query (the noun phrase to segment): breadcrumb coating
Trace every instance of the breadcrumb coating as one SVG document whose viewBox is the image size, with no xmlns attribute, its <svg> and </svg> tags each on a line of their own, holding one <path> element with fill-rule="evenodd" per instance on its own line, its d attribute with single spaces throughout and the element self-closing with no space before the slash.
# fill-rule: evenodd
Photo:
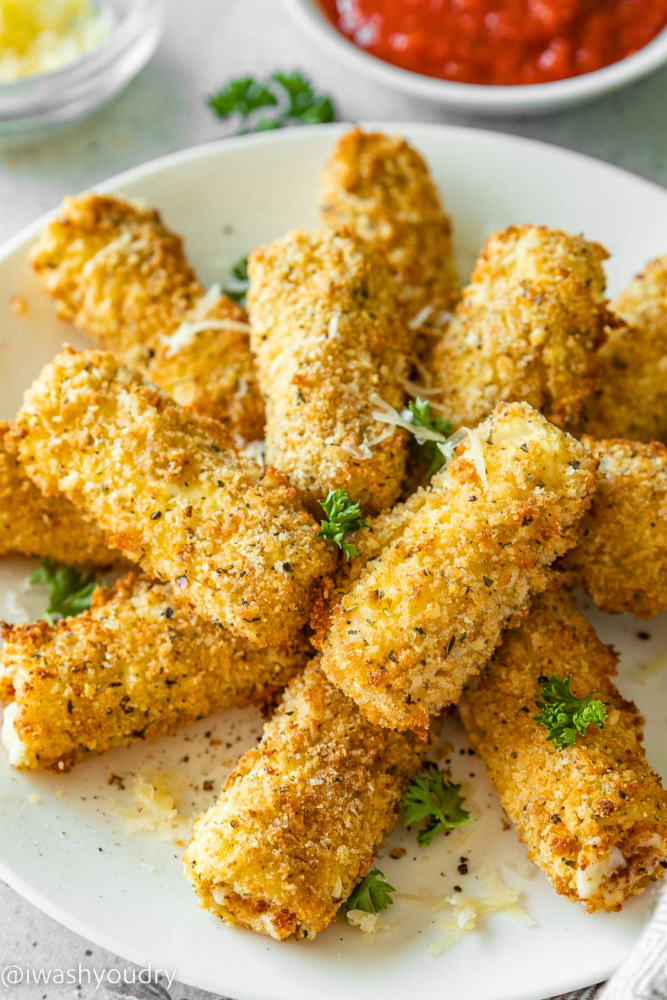
<svg viewBox="0 0 667 1000">
<path fill-rule="evenodd" d="M 315 233 L 295 229 L 282 239 L 252 252 L 249 261 L 250 288 L 248 300 L 252 329 L 251 340 L 267 410 L 266 459 L 289 476 L 297 486 L 323 500 L 330 489 L 343 489 L 370 514 L 391 505 L 398 497 L 406 462 L 406 434 L 396 428 L 389 429 L 372 418 L 374 394 L 400 410 L 405 396 L 398 378 L 406 376 L 405 332 L 397 322 L 398 308 L 395 284 L 383 261 L 351 233 Z"/>
<path fill-rule="evenodd" d="M 667 441 L 667 255 L 650 262 L 612 304 L 612 310 L 621 320 L 610 325 L 607 342 L 602 346 L 599 355 L 602 377 L 598 391 L 589 404 L 585 430 L 593 436 L 601 439 L 618 438 L 648 442 L 655 440 Z"/>
<path fill-rule="evenodd" d="M 485 663 L 500 639 L 502 629 L 515 624 L 525 614 L 531 597 L 552 585 L 551 562 L 575 544 L 577 526 L 594 490 L 596 460 L 583 446 L 524 403 L 503 404 L 476 430 L 477 444 L 483 453 L 487 483 L 481 482 L 470 440 L 458 447 L 455 458 L 433 478 L 431 489 L 421 494 L 416 512 L 392 543 L 365 567 L 358 579 L 333 610 L 330 632 L 322 638 L 322 666 L 329 679 L 356 701 L 365 717 L 375 724 L 426 733 L 429 716 L 458 701 L 463 685 Z"/>
<path fill-rule="evenodd" d="M 156 211 L 106 195 L 91 194 L 66 199 L 57 218 L 46 226 L 30 256 L 30 262 L 56 304 L 59 318 L 68 320 L 105 350 L 110 350 L 124 363 L 137 368 L 178 402 L 203 415 L 220 420 L 234 437 L 248 441 L 263 437 L 264 413 L 249 346 L 249 332 L 245 312 L 227 297 L 206 295 L 186 260 L 182 239 L 165 227 Z"/>
<path fill-rule="evenodd" d="M 458 707 L 471 744 L 485 764 L 505 810 L 529 850 L 528 857 L 544 871 L 559 894 L 583 904 L 588 912 L 617 911 L 631 895 L 642 892 L 651 879 L 663 878 L 667 850 L 667 794 L 647 762 L 641 742 L 641 719 L 635 705 L 622 698 L 612 681 L 618 659 L 612 648 L 601 643 L 593 629 L 577 611 L 572 596 L 562 591 L 537 598 L 529 615 L 518 629 L 506 633 L 502 644 L 484 671 L 470 683 Z M 593 692 L 606 704 L 607 717 L 603 730 L 590 724 L 584 736 L 576 735 L 576 744 L 559 750 L 547 738 L 547 729 L 534 722 L 535 704 L 541 693 L 540 681 L 554 674 L 561 679 L 572 674 L 571 691 L 578 698 Z"/>
<path fill-rule="evenodd" d="M 71 566 L 107 567 L 120 560 L 120 554 L 110 550 L 101 529 L 84 521 L 78 510 L 66 498 L 56 495 L 46 498 L 25 474 L 15 456 L 5 448 L 4 439 L 10 428 L 9 422 L 0 421 L 0 557 L 19 555 L 43 559 L 47 558 Z"/>
<path fill-rule="evenodd" d="M 585 436 L 583 442 L 599 460 L 600 479 L 590 509 L 583 519 L 578 544 L 563 560 L 563 564 L 601 610 L 610 613 L 630 612 L 642 619 L 649 619 L 667 609 L 667 447 L 657 442 L 646 444 L 619 440 L 601 441 Z"/>
<path fill-rule="evenodd" d="M 303 637 L 291 646 L 262 649 L 198 615 L 186 603 L 177 601 L 172 585 L 154 583 L 127 573 L 111 590 L 97 588 L 90 610 L 50 627 L 43 621 L 28 625 L 2 626 L 4 645 L 0 653 L 0 699 L 15 706 L 11 728 L 22 746 L 13 763 L 19 767 L 66 771 L 89 751 L 99 752 L 141 740 L 153 740 L 228 707 L 265 703 L 305 666 L 309 644 Z"/>
<path fill-rule="evenodd" d="M 513 226 L 489 237 L 453 317 L 435 350 L 433 364 L 435 379 L 444 391 L 438 398 L 453 426 L 473 426 L 502 401 L 525 400 L 559 426 L 572 431 L 578 430 L 584 402 L 599 383 L 595 351 L 603 339 L 607 313 L 604 302 L 605 279 L 601 263 L 609 256 L 601 246 L 547 227 Z"/>
<path fill-rule="evenodd" d="M 297 490 L 276 469 L 264 469 L 234 449 L 221 425 L 185 410 L 108 353 L 91 350 L 78 353 L 68 349 L 47 365 L 31 388 L 9 436 L 15 443 L 25 471 L 48 496 L 60 491 L 110 534 L 110 542 L 151 576 L 171 581 L 201 615 L 224 623 L 235 633 L 263 645 L 277 645 L 293 637 L 307 620 L 319 580 L 333 565 L 333 548 L 317 537 L 319 527 L 303 506 Z"/>
<path fill-rule="evenodd" d="M 450 218 L 443 211 L 439 196 L 426 164 L 418 152 L 400 137 L 366 132 L 354 127 L 338 139 L 323 171 L 320 201 L 321 219 L 331 229 L 350 227 L 367 244 L 383 254 L 395 277 L 406 321 L 411 324 L 416 341 L 416 353 L 426 361 L 444 328 L 459 296 L 459 287 L 452 247 Z"/>
<path fill-rule="evenodd" d="M 290 936 L 311 939 L 335 920 L 338 908 L 369 868 L 382 840 L 394 825 L 396 810 L 408 780 L 419 767 L 426 751 L 413 736 L 380 729 L 365 722 L 354 704 L 326 680 L 316 660 L 311 662 L 303 674 L 291 682 L 274 717 L 265 727 L 262 743 L 242 757 L 215 805 L 199 821 L 184 859 L 186 874 L 199 897 L 200 905 L 222 919 L 283 941 Z"/>
</svg>

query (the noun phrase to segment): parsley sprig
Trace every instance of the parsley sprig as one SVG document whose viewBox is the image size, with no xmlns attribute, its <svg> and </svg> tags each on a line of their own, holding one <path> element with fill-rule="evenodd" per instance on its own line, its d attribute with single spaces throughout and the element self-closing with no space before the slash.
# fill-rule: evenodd
<svg viewBox="0 0 667 1000">
<path fill-rule="evenodd" d="M 47 558 L 42 561 L 39 568 L 32 571 L 29 579 L 32 584 L 48 586 L 50 590 L 49 602 L 44 618 L 51 627 L 54 623 L 52 614 L 63 618 L 75 616 L 90 608 L 92 595 L 99 583 L 89 576 L 83 576 L 77 569 L 59 564 Z"/>
<path fill-rule="evenodd" d="M 207 98 L 207 104 L 220 119 L 226 120 L 233 116 L 237 118 L 240 132 L 261 131 L 280 128 L 288 124 L 316 124 L 334 121 L 336 116 L 335 109 L 330 97 L 316 93 L 307 78 L 298 72 L 276 71 L 268 78 L 259 80 L 249 75 L 234 78 L 218 91 Z M 264 109 L 276 109 L 272 114 L 260 114 Z"/>
<path fill-rule="evenodd" d="M 461 785 L 445 780 L 445 774 L 432 765 L 427 776 L 419 776 L 414 779 L 403 798 L 404 820 L 405 827 L 427 820 L 426 825 L 418 832 L 417 839 L 420 845 L 431 844 L 435 836 L 440 832 L 454 829 L 475 821 L 463 807 L 464 797 L 460 796 Z"/>
<path fill-rule="evenodd" d="M 343 550 L 347 559 L 359 554 L 355 546 L 351 543 L 344 541 L 344 537 L 347 533 L 355 531 L 367 525 L 361 508 L 358 502 L 352 502 L 344 490 L 330 490 L 325 500 L 319 502 L 325 513 L 327 520 L 322 520 L 321 529 L 318 536 L 336 545 Z"/>
<path fill-rule="evenodd" d="M 346 910 L 360 910 L 364 912 L 374 914 L 385 909 L 394 902 L 390 894 L 396 891 L 394 887 L 389 884 L 384 874 L 379 869 L 375 868 L 357 885 L 344 905 Z"/>
<path fill-rule="evenodd" d="M 231 300 L 245 306 L 245 298 L 249 287 L 248 264 L 248 257 L 246 256 L 238 259 L 232 266 L 230 270 L 230 275 L 233 280 L 233 285 L 222 287 L 222 292 Z"/>
<path fill-rule="evenodd" d="M 416 427 L 423 427 L 447 437 L 453 432 L 450 422 L 436 413 L 432 413 L 430 402 L 418 396 L 414 401 L 409 402 L 408 407 L 411 414 L 411 423 Z M 421 461 L 430 463 L 424 477 L 426 482 L 446 464 L 447 459 L 435 441 L 420 441 L 417 434 L 410 440 Z"/>
<path fill-rule="evenodd" d="M 558 750 L 575 744 L 577 733 L 584 735 L 592 723 L 602 730 L 608 713 L 602 701 L 594 698 L 596 691 L 580 699 L 570 693 L 571 674 L 562 680 L 553 675 L 541 685 L 541 700 L 537 700 L 535 704 L 540 711 L 534 718 L 535 722 L 547 728 L 547 740 L 552 741 Z"/>
</svg>

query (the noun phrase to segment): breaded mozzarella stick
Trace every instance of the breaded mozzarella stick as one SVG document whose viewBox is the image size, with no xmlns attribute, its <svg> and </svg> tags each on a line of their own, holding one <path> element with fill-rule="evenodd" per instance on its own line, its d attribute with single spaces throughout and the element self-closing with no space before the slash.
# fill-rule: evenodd
<svg viewBox="0 0 667 1000">
<path fill-rule="evenodd" d="M 416 338 L 416 352 L 426 361 L 446 325 L 460 293 L 452 249 L 450 220 L 443 211 L 438 193 L 423 159 L 404 139 L 378 133 L 366 133 L 355 127 L 338 139 L 323 172 L 320 205 L 322 221 L 331 229 L 352 228 L 365 243 L 384 254 L 397 282 L 399 298 L 404 307 L 405 317 Z"/>
<path fill-rule="evenodd" d="M 567 554 L 562 564 L 573 575 L 574 581 L 583 587 L 601 610 L 610 613 L 630 612 L 641 618 L 649 619 L 667 609 L 667 447 L 657 442 L 646 444 L 619 440 L 599 441 L 584 436 L 583 442 L 599 460 L 600 480 L 590 509 L 582 520 L 580 537 L 576 547 Z"/>
<path fill-rule="evenodd" d="M 151 576 L 171 581 L 202 615 L 225 624 L 235 633 L 263 645 L 277 645 L 293 637 L 307 620 L 318 582 L 333 563 L 332 547 L 318 537 L 318 526 L 302 505 L 296 489 L 272 468 L 263 469 L 236 451 L 219 424 L 186 411 L 131 370 L 120 366 L 111 354 L 90 350 L 78 354 L 70 349 L 54 358 L 28 392 L 9 438 L 15 441 L 25 470 L 48 496 L 60 491 L 110 534 L 110 541 Z"/>
<path fill-rule="evenodd" d="M 406 375 L 405 333 L 399 322 L 395 283 L 383 261 L 351 233 L 316 233 L 296 229 L 280 240 L 252 252 L 249 262 L 250 288 L 248 300 L 252 329 L 251 342 L 257 361 L 260 385 L 266 404 L 266 460 L 289 476 L 296 485 L 322 500 L 330 489 L 343 489 L 370 514 L 390 506 L 398 496 L 406 461 L 406 434 L 378 423 L 372 416 L 379 397 L 400 410 L 405 396 L 399 380 Z"/>
<path fill-rule="evenodd" d="M 139 740 L 153 740 L 230 706 L 265 703 L 305 666 L 309 643 L 304 639 L 284 648 L 260 648 L 197 615 L 185 604 L 176 600 L 171 585 L 151 582 L 129 573 L 110 590 L 96 589 L 90 610 L 50 627 L 43 620 L 34 624 L 2 627 L 4 642 L 0 655 L 0 698 L 5 704 L 2 739 L 14 767 L 67 770 L 89 751 L 100 752 Z"/>
<path fill-rule="evenodd" d="M 618 660 L 612 648 L 602 644 L 589 624 L 578 613 L 571 595 L 561 591 L 538 599 L 520 628 L 507 633 L 492 660 L 464 693 L 458 708 L 473 748 L 483 760 L 507 814 L 528 847 L 528 857 L 543 870 L 558 893 L 583 904 L 588 912 L 618 910 L 631 895 L 642 892 L 651 879 L 662 878 L 667 857 L 667 794 L 647 762 L 641 742 L 641 720 L 636 705 L 623 699 L 611 680 Z M 540 682 L 554 675 L 562 679 L 572 674 L 571 691 L 578 699 L 593 692 L 606 706 L 607 717 L 603 729 L 591 724 L 573 745 L 558 750 L 547 738 L 547 729 L 533 721 L 541 691 Z"/>
<path fill-rule="evenodd" d="M 584 402 L 598 384 L 595 350 L 602 340 L 607 315 L 604 303 L 605 278 L 601 264 L 608 255 L 601 246 L 556 230 L 532 226 L 512 227 L 489 237 L 453 317 L 435 350 L 433 364 L 435 379 L 444 392 L 438 398 L 453 426 L 473 426 L 502 401 L 522 400 L 529 403 L 562 428 L 577 430 Z"/>
<path fill-rule="evenodd" d="M 59 318 L 68 320 L 105 350 L 111 350 L 123 363 L 135 367 L 180 403 L 203 415 L 218 419 L 234 437 L 250 441 L 262 437 L 264 414 L 249 346 L 247 317 L 241 308 L 214 290 L 206 295 L 187 262 L 181 238 L 165 227 L 156 211 L 106 195 L 90 194 L 66 199 L 57 218 L 47 225 L 31 254 L 31 265 L 42 279 L 45 289 L 56 301 Z"/>
<path fill-rule="evenodd" d="M 227 921 L 283 941 L 290 936 L 311 939 L 335 920 L 337 909 L 369 868 L 382 840 L 394 825 L 396 810 L 408 780 L 419 767 L 426 750 L 413 736 L 379 729 L 365 722 L 352 702 L 326 680 L 316 661 L 312 661 L 303 674 L 291 682 L 274 717 L 265 727 L 262 743 L 242 757 L 215 805 L 199 821 L 184 859 L 186 874 L 198 895 L 201 906 Z"/>
<path fill-rule="evenodd" d="M 620 322 L 611 325 L 607 341 L 599 352 L 602 375 L 599 390 L 591 400 L 585 430 L 593 436 L 601 439 L 618 438 L 648 442 L 655 440 L 667 441 L 667 381 L 665 367 L 667 352 L 667 255 L 650 262 L 611 305 Z"/>
<path fill-rule="evenodd" d="M 9 423 L 0 421 L 0 557 L 19 555 L 37 558 L 46 558 L 71 566 L 107 567 L 118 561 L 120 554 L 109 549 L 102 531 L 94 525 L 84 521 L 79 512 L 68 500 L 61 496 L 45 497 L 27 476 L 13 454 L 5 449 L 4 438 L 10 427 Z"/>
<path fill-rule="evenodd" d="M 550 563 L 575 544 L 577 524 L 589 504 L 595 482 L 595 459 L 579 442 L 550 423 L 526 404 L 514 403 L 498 407 L 448 465 L 433 478 L 430 491 L 424 491 L 420 507 L 398 536 L 364 570 L 333 611 L 330 631 L 322 638 L 322 666 L 327 676 L 358 704 L 364 716 L 375 724 L 426 733 L 430 715 L 457 701 L 463 686 L 491 655 L 503 629 L 516 623 L 526 611 L 530 597 L 551 585 Z"/>
</svg>

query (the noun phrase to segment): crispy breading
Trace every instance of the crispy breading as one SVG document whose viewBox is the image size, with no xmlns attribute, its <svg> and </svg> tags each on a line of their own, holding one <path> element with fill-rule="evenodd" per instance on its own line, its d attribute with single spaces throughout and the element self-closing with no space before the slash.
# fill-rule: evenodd
<svg viewBox="0 0 667 1000">
<path fill-rule="evenodd" d="M 100 752 L 140 740 L 153 740 L 228 707 L 265 703 L 307 664 L 309 643 L 302 637 L 290 646 L 261 648 L 198 615 L 186 603 L 176 600 L 172 585 L 155 583 L 128 573 L 110 590 L 97 588 L 90 610 L 50 627 L 44 620 L 30 625 L 2 626 L 4 645 L 0 653 L 0 700 L 16 707 L 4 715 L 3 742 L 14 750 L 13 766 L 65 771 L 90 751 Z"/>
<path fill-rule="evenodd" d="M 264 414 L 249 346 L 247 318 L 243 310 L 228 298 L 215 293 L 204 296 L 204 291 L 187 262 L 181 238 L 165 227 L 156 211 L 106 195 L 91 194 L 66 199 L 58 216 L 46 226 L 29 258 L 49 294 L 55 299 L 59 317 L 70 321 L 103 348 L 111 351 L 124 363 L 135 367 L 180 403 L 221 421 L 233 436 L 248 441 L 262 437 Z"/>
<path fill-rule="evenodd" d="M 397 321 L 398 307 L 395 282 L 382 259 L 351 233 L 314 233 L 295 229 L 282 239 L 253 251 L 249 261 L 250 288 L 248 298 L 252 329 L 251 340 L 267 410 L 266 435 L 266 460 L 288 475 L 296 485 L 322 500 L 330 489 L 343 489 L 370 514 L 390 506 L 398 497 L 405 466 L 406 434 L 396 428 L 389 430 L 372 418 L 374 394 L 400 410 L 405 395 L 398 379 L 406 376 L 405 331 Z"/>
<path fill-rule="evenodd" d="M 583 442 L 599 460 L 600 479 L 590 509 L 583 519 L 578 544 L 565 558 L 562 564 L 572 576 L 573 581 L 582 586 L 601 610 L 610 613 L 630 612 L 643 619 L 649 619 L 667 609 L 667 448 L 659 442 L 648 444 L 618 440 L 598 441 L 585 435 Z"/>
<path fill-rule="evenodd" d="M 426 360 L 440 336 L 460 293 L 452 247 L 450 220 L 443 210 L 438 193 L 423 157 L 402 138 L 378 133 L 364 133 L 360 128 L 353 128 L 338 139 L 323 171 L 320 201 L 321 219 L 332 229 L 350 227 L 370 246 L 384 254 L 397 282 L 399 296 L 404 308 L 404 318 L 412 326 L 418 355 Z"/>
<path fill-rule="evenodd" d="M 368 870 L 383 838 L 394 825 L 396 808 L 409 778 L 419 767 L 426 749 L 413 736 L 376 728 L 364 721 L 354 704 L 328 682 L 315 660 L 290 684 L 274 717 L 265 727 L 262 743 L 242 757 L 215 805 L 200 819 L 184 859 L 186 874 L 199 897 L 200 905 L 228 922 L 242 925 L 281 941 L 292 935 L 311 939 L 334 921 L 339 906 Z"/>
<path fill-rule="evenodd" d="M 235 450 L 221 425 L 182 408 L 132 370 L 121 366 L 110 353 L 91 350 L 78 353 L 68 349 L 46 366 L 27 394 L 9 438 L 14 441 L 26 472 L 47 495 L 62 492 L 110 535 L 110 542 L 150 575 L 173 582 L 202 615 L 224 623 L 234 632 L 262 645 L 276 645 L 294 636 L 307 620 L 320 577 L 331 569 L 334 548 L 318 537 L 318 525 L 304 508 L 297 490 L 277 470 L 261 467 Z"/>
<path fill-rule="evenodd" d="M 617 659 L 612 647 L 603 645 L 566 592 L 561 591 L 536 599 L 530 614 L 518 629 L 508 632 L 494 657 L 464 693 L 458 708 L 473 748 L 483 760 L 505 810 L 529 850 L 528 857 L 546 873 L 558 893 L 583 904 L 588 912 L 619 910 L 626 899 L 642 891 L 650 881 L 663 876 L 667 852 L 667 794 L 647 762 L 641 742 L 641 719 L 634 704 L 623 699 L 612 681 Z M 578 698 L 593 692 L 606 704 L 607 717 L 603 730 L 590 724 L 584 736 L 576 735 L 576 744 L 559 750 L 547 738 L 547 729 L 534 722 L 535 704 L 541 693 L 540 681 L 554 674 L 561 679 L 572 674 L 571 691 Z"/>
<path fill-rule="evenodd" d="M 559 426 L 572 431 L 578 430 L 584 401 L 598 385 L 596 350 L 603 339 L 607 313 L 604 301 L 605 280 L 602 265 L 608 254 L 600 245 L 545 227 L 513 226 L 489 237 L 453 317 L 435 350 L 433 364 L 435 379 L 444 391 L 438 398 L 453 426 L 473 426 L 502 401 L 525 400 Z"/>
<path fill-rule="evenodd" d="M 66 498 L 56 495 L 46 498 L 26 475 L 14 455 L 5 448 L 4 439 L 10 427 L 9 423 L 0 420 L 0 557 L 16 555 L 39 558 L 46 558 L 71 566 L 109 567 L 120 559 L 120 553 L 111 551 L 101 530 L 83 519 L 79 511 Z"/>
<path fill-rule="evenodd" d="M 607 341 L 599 352 L 602 377 L 599 389 L 589 403 L 585 430 L 593 436 L 602 439 L 619 438 L 648 442 L 655 440 L 667 441 L 667 380 L 665 367 L 667 355 L 667 255 L 650 262 L 612 304 L 612 310 L 621 320 L 610 325 Z"/>
<path fill-rule="evenodd" d="M 502 404 L 477 430 L 476 437 L 486 465 L 486 486 L 479 477 L 470 440 L 458 447 L 455 458 L 432 480 L 431 489 L 421 495 L 417 511 L 390 545 L 367 566 L 333 611 L 330 632 L 321 640 L 323 668 L 330 680 L 356 701 L 365 717 L 376 724 L 426 733 L 431 715 L 458 701 L 463 685 L 486 661 L 499 641 L 502 629 L 515 624 L 525 614 L 531 597 L 552 585 L 551 562 L 575 544 L 577 524 L 589 504 L 594 487 L 596 460 L 579 442 L 550 423 L 525 403 Z"/>
</svg>

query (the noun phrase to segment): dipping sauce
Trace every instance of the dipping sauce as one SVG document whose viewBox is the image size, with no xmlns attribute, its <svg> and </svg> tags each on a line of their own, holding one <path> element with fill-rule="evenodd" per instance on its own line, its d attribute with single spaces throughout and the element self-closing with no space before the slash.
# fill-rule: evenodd
<svg viewBox="0 0 667 1000">
<path fill-rule="evenodd" d="M 111 30 L 110 20 L 98 11 L 92 0 L 0 0 L 0 84 L 7 83 L 60 69 L 78 59 L 101 41 Z"/>
<path fill-rule="evenodd" d="M 667 24 L 667 0 L 319 0 L 328 16 L 338 29 L 362 49 L 393 65 L 424 75 L 459 82 L 492 85 L 520 85 L 544 83 L 592 72 L 626 57 L 647 45 Z"/>
</svg>

